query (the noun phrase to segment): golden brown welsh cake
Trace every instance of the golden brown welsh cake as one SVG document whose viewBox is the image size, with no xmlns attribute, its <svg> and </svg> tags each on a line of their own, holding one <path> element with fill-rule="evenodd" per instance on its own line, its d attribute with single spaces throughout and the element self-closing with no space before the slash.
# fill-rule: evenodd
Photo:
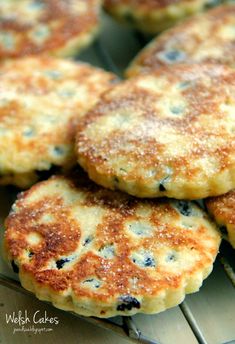
<svg viewBox="0 0 235 344">
<path fill-rule="evenodd" d="M 88 172 L 91 179 L 107 188 L 118 189 L 139 197 L 158 197 L 165 196 L 180 199 L 195 199 L 222 194 L 235 187 L 235 71 L 225 66 L 206 65 L 181 65 L 165 67 L 126 81 L 115 86 L 105 92 L 100 101 L 78 125 L 77 142 L 77 151 L 79 164 Z"/>
<path fill-rule="evenodd" d="M 233 190 L 221 196 L 210 198 L 206 200 L 206 204 L 207 208 L 212 216 L 218 224 L 219 225 L 222 232 L 226 232 L 226 237 L 233 247 L 234 249 L 235 247 L 235 190 Z"/>
<path fill-rule="evenodd" d="M 82 63 L 77 63 L 49 57 L 33 57 L 9 61 L 0 65 L 0 184 L 14 184 L 21 187 L 27 187 L 38 179 L 40 172 L 48 170 L 53 166 L 69 167 L 77 162 L 74 153 L 74 144 L 75 128 L 79 120 L 97 101 L 101 93 L 108 88 L 115 76 L 104 71 Z"/>
<path fill-rule="evenodd" d="M 193 17 L 181 23 L 157 37 L 141 51 L 133 61 L 125 74 L 129 77 L 161 67 L 165 65 L 180 63 L 200 63 L 205 62 L 226 64 L 235 68 L 235 49 L 234 38 L 235 16 L 235 4 L 221 6 L 207 12 Z"/>
<path fill-rule="evenodd" d="M 147 313 L 155 313 L 178 304 L 184 299 L 186 293 L 192 293 L 199 289 L 203 280 L 210 272 L 220 244 L 220 236 L 215 226 L 198 206 L 190 202 L 169 200 L 140 200 L 124 194 L 103 189 L 89 182 L 62 177 L 53 177 L 47 181 L 39 183 L 20 195 L 6 221 L 5 244 L 5 253 L 14 270 L 19 272 L 20 281 L 25 288 L 33 292 L 40 299 L 50 301 L 57 307 L 88 316 L 108 317 L 116 315 L 131 315 L 138 312 Z"/>
<path fill-rule="evenodd" d="M 32 54 L 50 53 L 59 56 L 72 56 L 90 43 L 97 32 L 99 24 L 99 20 L 98 16 L 101 3 L 100 0 L 41 0 L 0 0 L 0 59 L 7 58 L 12 58 Z"/>
<path fill-rule="evenodd" d="M 117 19 L 122 22 L 128 23 L 140 30 L 152 34 L 154 34 L 172 26 L 182 19 L 191 15 L 202 11 L 213 6 L 213 1 L 209 0 L 104 0 L 104 6 L 105 10 Z M 216 5 L 221 1 L 215 1 Z"/>
</svg>

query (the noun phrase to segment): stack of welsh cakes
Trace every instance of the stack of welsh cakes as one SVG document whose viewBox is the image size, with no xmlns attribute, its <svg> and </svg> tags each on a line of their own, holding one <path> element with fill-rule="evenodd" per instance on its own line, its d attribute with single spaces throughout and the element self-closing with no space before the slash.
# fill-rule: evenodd
<svg viewBox="0 0 235 344">
<path fill-rule="evenodd" d="M 99 1 L 67 1 L 22 1 L 23 7 L 18 11 L 34 11 L 34 16 L 24 18 L 26 24 L 11 17 L 13 2 L 0 3 L 0 9 L 6 17 L 0 32 L 6 42 L 0 54 L 2 61 L 0 65 L 0 185 L 12 184 L 26 191 L 20 193 L 5 223 L 4 256 L 19 276 L 22 286 L 32 292 L 40 299 L 52 302 L 56 307 L 88 316 L 106 317 L 144 313 L 156 313 L 177 305 L 182 302 L 186 294 L 198 291 L 203 281 L 211 273 L 221 240 L 220 227 L 227 232 L 226 238 L 235 247 L 235 98 L 235 53 L 234 49 L 235 5 L 224 5 L 187 19 L 156 37 L 133 61 L 126 72 L 128 79 L 122 82 L 113 74 L 86 64 L 56 58 L 48 55 L 72 55 L 90 42 L 96 28 L 100 5 Z M 183 12 L 185 1 L 178 1 L 182 15 L 176 16 L 177 21 L 190 14 L 201 11 L 205 4 L 194 0 L 194 6 Z M 158 30 L 163 28 L 163 13 L 172 13 L 174 6 L 152 17 Z M 36 35 L 38 41 L 28 42 L 33 32 L 42 25 L 47 26 L 47 33 Z M 109 1 L 105 5 L 106 11 L 110 5 L 125 3 L 128 12 L 137 1 Z M 14 28 L 22 24 L 24 35 L 17 36 Z M 198 204 L 197 199 L 205 199 L 204 209 Z M 90 24 L 92 9 L 96 19 Z"/>
</svg>

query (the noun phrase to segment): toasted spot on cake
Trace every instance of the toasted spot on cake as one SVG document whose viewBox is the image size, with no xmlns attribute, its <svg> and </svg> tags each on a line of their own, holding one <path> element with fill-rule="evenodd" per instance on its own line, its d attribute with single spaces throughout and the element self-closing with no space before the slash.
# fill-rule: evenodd
<svg viewBox="0 0 235 344">
<path fill-rule="evenodd" d="M 194 16 L 184 21 L 153 39 L 134 59 L 127 70 L 126 75 L 130 77 L 156 69 L 166 65 L 170 65 L 180 63 L 217 63 L 235 67 L 235 47 L 234 43 L 235 27 L 235 4 L 220 6 L 205 13 Z M 190 84 L 183 83 L 178 86 L 181 88 L 187 88 Z"/>
<path fill-rule="evenodd" d="M 138 197 L 161 197 L 165 196 L 180 199 L 197 199 L 222 194 L 227 192 L 235 187 L 235 133 L 234 129 L 235 113 L 235 71 L 227 66 L 208 64 L 182 64 L 171 66 L 166 66 L 148 73 L 132 78 L 110 88 L 79 124 L 77 132 L 76 147 L 79 163 L 88 173 L 91 179 L 102 186 L 112 189 L 118 189 Z M 184 203 L 179 203 L 179 211 L 184 210 Z M 186 216 L 191 209 L 185 209 Z"/>
<path fill-rule="evenodd" d="M 156 313 L 181 303 L 187 293 L 198 291 L 204 278 L 210 273 L 220 244 L 220 236 L 215 225 L 204 212 L 194 203 L 185 201 L 183 208 L 184 214 L 176 208 L 176 201 L 164 199 L 154 200 L 141 200 L 122 193 L 101 188 L 80 175 L 75 178 L 58 176 L 37 184 L 20 195 L 5 223 L 6 229 L 4 243 L 6 256 L 14 271 L 19 273 L 20 281 L 25 288 L 36 294 L 40 299 L 50 301 L 57 307 L 88 316 L 109 317 L 117 315 L 132 315 L 139 312 L 146 313 Z"/>
<path fill-rule="evenodd" d="M 104 0 L 104 9 L 115 18 L 121 22 L 125 23 L 141 31 L 151 34 L 156 34 L 174 25 L 178 22 L 185 18 L 213 7 L 221 3 L 222 2 L 219 0 L 212 1 L 210 0 L 142 0 Z"/>
<path fill-rule="evenodd" d="M 232 191 L 220 196 L 209 198 L 206 201 L 206 205 L 209 212 L 217 223 L 221 232 L 225 237 L 229 241 L 233 248 L 235 248 L 235 190 Z"/>
<path fill-rule="evenodd" d="M 38 55 L 44 53 L 59 56 L 74 56 L 82 49 L 91 43 L 99 28 L 99 14 L 101 5 L 100 0 L 66 0 L 22 0 L 18 1 L 6 0 L 0 0 L 0 13 L 1 17 L 0 26 L 0 59 L 16 58 L 29 55 Z"/>
<path fill-rule="evenodd" d="M 84 115 L 98 100 L 100 96 L 109 86 L 115 77 L 111 74 L 102 70 L 83 63 L 79 63 L 43 56 L 45 57 L 31 57 L 8 61 L 0 65 L 0 184 L 14 184 L 26 188 L 41 178 L 48 177 L 48 170 L 56 172 L 59 168 L 68 168 L 76 163 L 74 152 L 75 129 L 78 122 Z M 66 92 L 72 92 L 64 98 L 61 93 Z"/>
</svg>

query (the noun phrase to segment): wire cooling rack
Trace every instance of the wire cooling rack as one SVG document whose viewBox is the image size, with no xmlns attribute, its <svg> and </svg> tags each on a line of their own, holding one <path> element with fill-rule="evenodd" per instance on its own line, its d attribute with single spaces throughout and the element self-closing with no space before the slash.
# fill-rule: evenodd
<svg viewBox="0 0 235 344">
<path fill-rule="evenodd" d="M 184 343 L 189 344 L 193 343 L 208 344 L 235 344 L 235 294 L 234 290 L 235 282 L 235 252 L 225 240 L 221 246 L 220 252 L 217 258 L 215 271 L 213 271 L 212 276 L 208 278 L 209 282 L 205 281 L 206 287 L 199 293 L 193 296 L 189 295 L 184 302 L 173 310 L 168 310 L 158 315 L 148 316 L 147 315 L 127 317 L 119 317 L 108 319 L 100 319 L 92 317 L 83 317 L 73 313 L 73 315 L 102 328 L 112 331 L 137 343 L 150 344 L 173 344 Z M 131 59 L 147 42 L 148 38 L 136 32 L 125 29 L 105 18 L 103 32 L 100 38 L 85 52 L 78 57 L 80 59 L 101 67 L 122 77 L 123 70 Z M 34 297 L 33 294 L 22 288 L 18 280 L 4 268 L 0 268 L 0 284 L 17 292 Z M 1 215 L 2 221 L 6 215 L 15 195 L 10 188 L 6 188 L 0 191 L 0 199 L 1 193 L 4 201 L 7 194 L 8 200 L 8 206 L 5 202 L 5 211 Z M 176 328 L 184 332 L 183 336 L 171 334 Z M 218 301 L 224 305 L 223 311 L 218 305 Z M 209 319 L 209 324 L 206 323 L 206 319 Z M 224 270 L 229 278 L 227 280 Z"/>
</svg>

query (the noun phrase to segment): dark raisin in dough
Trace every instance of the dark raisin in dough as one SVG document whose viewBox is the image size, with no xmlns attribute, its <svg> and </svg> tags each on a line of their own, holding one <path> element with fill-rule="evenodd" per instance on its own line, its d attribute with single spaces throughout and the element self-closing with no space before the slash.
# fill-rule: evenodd
<svg viewBox="0 0 235 344">
<path fill-rule="evenodd" d="M 135 298 L 131 296 L 127 295 L 120 298 L 120 302 L 121 300 L 122 302 L 121 304 L 117 306 L 117 310 L 119 311 L 132 310 L 130 309 L 135 308 L 139 309 L 140 307 L 140 302 Z"/>
<path fill-rule="evenodd" d="M 61 259 L 57 261 L 56 260 L 56 265 L 57 269 L 59 269 L 63 268 L 64 264 L 70 261 L 68 258 L 64 258 L 66 259 Z"/>
</svg>

